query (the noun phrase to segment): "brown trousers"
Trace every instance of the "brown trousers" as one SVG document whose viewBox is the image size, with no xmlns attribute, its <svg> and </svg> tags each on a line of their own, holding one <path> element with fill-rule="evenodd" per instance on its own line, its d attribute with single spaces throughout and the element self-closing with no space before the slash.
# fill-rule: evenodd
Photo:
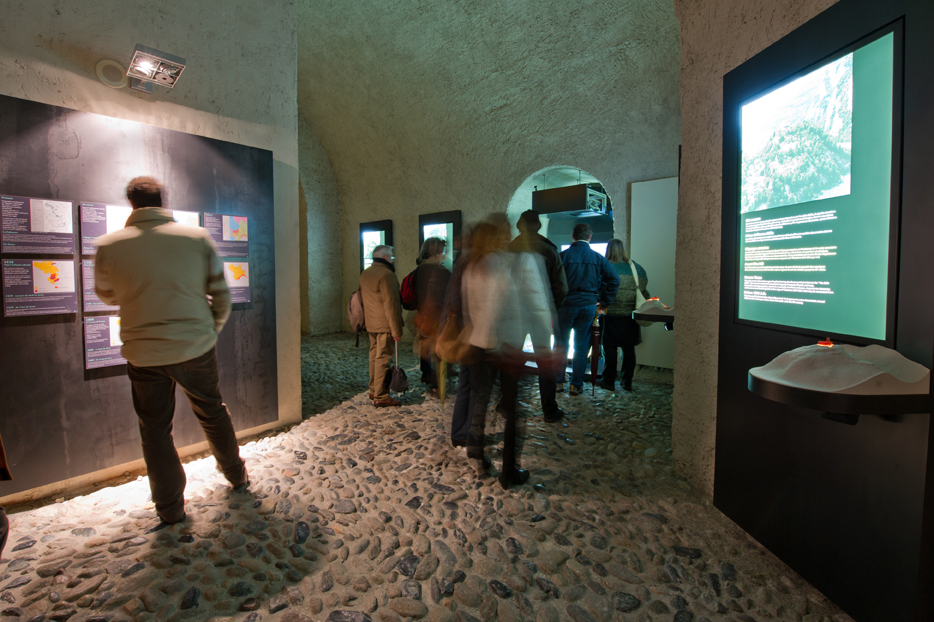
<svg viewBox="0 0 934 622">
<path fill-rule="evenodd" d="M 390 333 L 368 333 L 370 342 L 369 357 L 369 391 L 375 401 L 388 399 L 389 395 L 387 377 L 393 356 L 394 341 Z"/>
<path fill-rule="evenodd" d="M 248 480 L 245 465 L 239 454 L 239 448 L 228 410 L 221 398 L 215 350 L 213 349 L 196 359 L 177 364 L 147 367 L 137 367 L 128 363 L 128 375 L 131 382 L 133 401 L 138 417 L 144 458 L 149 476 L 152 498 L 158 515 L 167 522 L 178 522 L 184 515 L 184 493 L 186 477 L 175 447 L 172 432 L 175 407 L 175 391 L 176 383 L 183 389 L 203 430 L 219 469 L 234 487 Z"/>
</svg>

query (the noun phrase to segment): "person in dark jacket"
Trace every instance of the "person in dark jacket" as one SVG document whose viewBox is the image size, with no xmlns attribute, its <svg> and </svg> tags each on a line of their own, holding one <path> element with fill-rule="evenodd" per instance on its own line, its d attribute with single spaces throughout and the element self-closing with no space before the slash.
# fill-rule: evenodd
<svg viewBox="0 0 934 622">
<path fill-rule="evenodd" d="M 418 266 L 415 274 L 417 297 L 417 313 L 414 322 L 419 332 L 420 368 L 422 375 L 422 382 L 428 386 L 430 395 L 438 397 L 438 384 L 435 366 L 431 363 L 440 319 L 441 310 L 451 273 L 442 263 L 446 253 L 446 243 L 442 238 L 430 237 L 425 240 L 416 262 Z"/>
<path fill-rule="evenodd" d="M 591 227 L 585 223 L 578 223 L 572 233 L 573 244 L 561 254 L 568 284 L 568 294 L 563 305 L 558 311 L 558 333 L 555 340 L 556 358 L 556 373 L 559 390 L 563 390 L 567 352 L 571 329 L 575 332 L 574 354 L 572 366 L 572 377 L 568 395 L 580 395 L 583 390 L 583 378 L 586 367 L 591 325 L 598 312 L 602 313 L 614 301 L 619 285 L 619 277 L 606 258 L 591 249 L 589 243 L 592 237 Z"/>
<path fill-rule="evenodd" d="M 555 309 L 561 308 L 568 291 L 568 285 L 561 257 L 556 245 L 538 233 L 541 227 L 539 212 L 532 210 L 527 210 L 521 214 L 516 226 L 521 233 L 508 245 L 511 252 L 530 252 L 539 255 L 543 258 L 553 304 Z M 557 382 L 551 373 L 539 375 L 539 384 L 544 420 L 549 423 L 557 422 L 564 416 L 564 412 L 558 407 L 556 400 Z M 546 344 L 533 344 L 537 352 L 551 352 L 551 343 Z"/>
</svg>

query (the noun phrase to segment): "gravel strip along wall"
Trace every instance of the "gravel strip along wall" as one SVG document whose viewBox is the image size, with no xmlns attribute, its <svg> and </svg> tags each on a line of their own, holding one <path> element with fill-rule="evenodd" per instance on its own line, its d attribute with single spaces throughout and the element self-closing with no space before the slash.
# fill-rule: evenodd
<svg viewBox="0 0 934 622">
<path fill-rule="evenodd" d="M 355 356 L 350 335 L 304 340 L 306 380 L 314 374 L 313 363 L 331 356 L 330 382 L 318 379 L 317 392 L 336 400 L 356 382 L 358 393 L 283 433 L 248 443 L 243 449 L 253 484 L 251 494 L 232 494 L 210 458 L 188 462 L 187 522 L 148 534 L 156 522 L 145 478 L 12 515 L 12 534 L 0 566 L 0 615 L 35 621 L 60 620 L 100 621 L 231 620 L 258 622 L 453 620 L 617 621 L 749 621 L 766 619 L 845 622 L 847 617 L 718 512 L 671 467 L 671 376 L 639 370 L 631 395 L 597 390 L 596 396 L 558 397 L 569 415 L 561 424 L 545 424 L 538 415 L 538 388 L 528 380 L 520 386 L 520 405 L 527 416 L 527 437 L 522 464 L 533 472 L 529 484 L 505 492 L 492 477 L 477 481 L 461 449 L 452 449 L 447 439 L 452 406 L 411 392 L 400 409 L 374 409 L 366 399 L 365 350 Z M 498 471 L 501 418 L 489 415 L 495 428 L 488 450 Z"/>
</svg>

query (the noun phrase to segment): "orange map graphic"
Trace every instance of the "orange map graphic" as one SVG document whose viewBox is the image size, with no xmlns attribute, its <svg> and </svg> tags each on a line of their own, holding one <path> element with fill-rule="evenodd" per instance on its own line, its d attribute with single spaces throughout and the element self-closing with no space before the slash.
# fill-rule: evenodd
<svg viewBox="0 0 934 622">
<path fill-rule="evenodd" d="M 59 269 L 52 261 L 37 261 L 32 265 L 36 268 L 48 274 L 47 280 L 54 286 L 56 287 L 60 279 L 59 274 Z M 38 292 L 38 288 L 34 291 Z"/>
<path fill-rule="evenodd" d="M 232 272 L 234 280 L 238 280 L 246 275 L 246 271 L 245 271 L 240 264 L 233 264 L 228 267 Z"/>
</svg>

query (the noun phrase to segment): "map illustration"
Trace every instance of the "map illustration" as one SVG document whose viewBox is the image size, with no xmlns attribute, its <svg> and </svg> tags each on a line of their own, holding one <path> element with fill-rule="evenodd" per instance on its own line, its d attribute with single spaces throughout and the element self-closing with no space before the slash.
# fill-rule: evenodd
<svg viewBox="0 0 934 622">
<path fill-rule="evenodd" d="M 228 241 L 248 241 L 248 217 L 242 216 L 227 216 L 226 214 L 223 218 L 223 240 Z"/>
<path fill-rule="evenodd" d="M 853 87 L 853 55 L 849 54 L 777 89 L 742 107 L 742 185 L 741 212 L 745 213 L 850 194 Z"/>
<path fill-rule="evenodd" d="M 33 268 L 33 287 L 34 293 L 41 294 L 70 293 L 75 291 L 74 270 L 74 263 L 70 261 L 58 261 L 36 260 L 32 262 Z"/>
<path fill-rule="evenodd" d="M 230 288 L 248 288 L 250 285 L 249 270 L 249 264 L 245 262 L 224 262 L 224 273 L 226 282 Z"/>
<path fill-rule="evenodd" d="M 41 199 L 30 199 L 30 206 L 31 232 L 58 233 L 71 234 L 73 229 L 72 206 L 71 202 L 56 201 Z"/>
</svg>

